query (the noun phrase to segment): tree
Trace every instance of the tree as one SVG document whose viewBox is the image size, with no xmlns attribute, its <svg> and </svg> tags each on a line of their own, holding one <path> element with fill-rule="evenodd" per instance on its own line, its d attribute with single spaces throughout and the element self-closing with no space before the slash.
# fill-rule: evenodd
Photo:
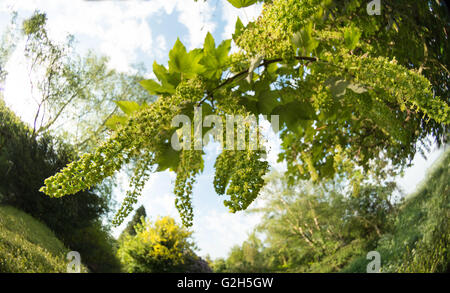
<svg viewBox="0 0 450 293">
<path fill-rule="evenodd" d="M 229 255 L 226 260 L 220 259 L 216 260 L 213 264 L 214 271 L 220 273 L 261 273 L 270 272 L 272 268 L 269 264 L 267 252 L 261 240 L 253 232 L 241 246 L 236 245 L 231 250 Z"/>
<path fill-rule="evenodd" d="M 18 33 L 17 32 L 17 27 L 16 23 L 17 19 L 17 13 L 13 13 L 12 15 L 10 24 L 7 26 L 5 31 L 1 38 L 0 55 L 0 83 L 4 83 L 7 73 L 5 68 L 8 60 L 11 54 L 16 47 Z"/>
<path fill-rule="evenodd" d="M 148 220 L 142 222 L 136 226 L 137 232 L 136 236 L 126 235 L 118 250 L 118 256 L 122 263 L 126 272 L 132 273 L 179 272 L 210 272 L 209 265 L 194 254 L 195 245 L 190 239 L 192 233 L 188 231 L 185 227 L 181 227 L 175 223 L 174 219 L 169 217 L 164 217 L 157 220 L 153 223 Z"/>
<path fill-rule="evenodd" d="M 360 187 L 362 195 L 358 197 L 346 193 L 340 181 L 336 180 L 319 185 L 301 181 L 292 186 L 287 183 L 288 179 L 279 173 L 272 173 L 262 194 L 267 203 L 261 208 L 250 210 L 262 214 L 262 220 L 256 229 L 242 245 L 234 247 L 225 261 L 220 260 L 213 266 L 217 271 L 225 272 L 337 272 L 364 253 L 374 249 L 378 241 L 383 235 L 392 231 L 395 218 L 396 207 L 391 202 L 391 198 L 395 185 L 391 184 L 371 186 L 367 185 Z M 264 242 L 257 238 L 255 232 L 262 233 Z"/>
<path fill-rule="evenodd" d="M 0 204 L 13 206 L 22 210 L 48 226 L 66 246 L 81 253 L 84 264 L 93 272 L 116 272 L 120 271 L 120 265 L 113 250 L 113 241 L 109 233 L 111 228 L 101 224 L 110 210 L 111 194 L 104 191 L 100 192 L 94 187 L 89 190 L 82 191 L 73 196 L 59 199 L 52 199 L 38 191 L 41 181 L 56 171 L 61 169 L 70 161 L 76 159 L 77 154 L 72 147 L 59 139 L 46 134 L 37 137 L 33 137 L 31 128 L 25 124 L 10 110 L 5 105 L 0 98 Z"/>
<path fill-rule="evenodd" d="M 143 70 L 142 66 L 135 67 L 136 73 L 130 74 L 118 72 L 108 67 L 108 58 L 96 55 L 91 51 L 84 56 L 76 55 L 73 51 L 73 37 L 69 35 L 66 43 L 60 43 L 51 39 L 46 28 L 47 14 L 36 11 L 32 16 L 24 21 L 21 30 L 17 30 L 13 23 L 10 30 L 4 34 L 5 54 L 2 63 L 7 62 L 11 46 L 5 46 L 11 43 L 8 39 L 14 39 L 25 38 L 24 56 L 26 61 L 31 96 L 38 108 L 34 114 L 33 134 L 37 136 L 49 131 L 56 135 L 63 137 L 66 141 L 75 145 L 77 151 L 86 151 L 91 149 L 107 136 L 106 121 L 119 111 L 119 106 L 114 102 L 122 100 L 130 100 L 142 102 L 152 100 L 148 93 L 137 85 L 142 78 Z"/>
<path fill-rule="evenodd" d="M 127 235 L 135 236 L 137 234 L 136 229 L 135 227 L 142 222 L 143 218 L 144 219 L 144 221 L 147 216 L 145 209 L 143 205 L 141 205 L 136 211 L 132 219 L 127 225 L 125 229 L 123 231 L 120 237 L 121 238 Z"/>
<path fill-rule="evenodd" d="M 355 195 L 362 182 L 373 177 L 385 178 L 404 170 L 416 153 L 426 151 L 429 136 L 441 144 L 447 139 L 449 122 L 448 61 L 449 42 L 445 28 L 450 20 L 444 1 L 414 1 L 402 0 L 386 4 L 382 17 L 368 16 L 364 0 L 331 1 L 327 0 L 266 0 L 261 17 L 245 26 L 238 18 L 233 40 L 239 51 L 230 54 L 231 40 L 226 40 L 217 46 L 211 34 L 207 34 L 203 48 L 188 51 L 179 39 L 169 53 L 168 68 L 155 63 L 152 69 L 158 80 L 144 80 L 140 84 L 159 99 L 147 106 L 134 103 L 121 104 L 126 116 L 115 117 L 113 134 L 103 144 L 46 181 L 41 190 L 50 196 L 59 197 L 85 189 L 100 182 L 132 160 L 136 161 L 131 187 L 115 220 L 118 225 L 130 212 L 150 173 L 167 169 L 177 172 L 175 186 L 176 204 L 185 225 L 192 225 L 192 186 L 203 167 L 202 151 L 185 149 L 176 152 L 170 145 L 171 138 L 176 129 L 171 123 L 174 116 L 182 114 L 192 118 L 194 114 L 194 106 L 202 106 L 203 114 L 230 115 L 279 115 L 281 125 L 279 133 L 282 139 L 282 152 L 279 159 L 287 162 L 287 173 L 291 183 L 298 179 L 325 180 L 344 174 L 354 187 Z M 217 193 L 229 196 L 223 203 L 233 212 L 246 209 L 257 196 L 264 184 L 263 176 L 269 171 L 264 150 L 238 150 L 234 148 L 224 150 L 216 160 L 214 186 Z M 238 7 L 252 4 L 256 1 L 231 1 Z"/>
<path fill-rule="evenodd" d="M 383 237 L 378 243 L 376 250 L 380 252 L 383 259 L 382 272 L 446 273 L 450 272 L 450 254 L 449 250 L 450 240 L 450 189 L 449 185 L 450 179 L 450 150 L 448 146 L 443 153 L 429 169 L 425 178 L 414 192 L 406 197 L 400 208 L 391 233 Z"/>
</svg>

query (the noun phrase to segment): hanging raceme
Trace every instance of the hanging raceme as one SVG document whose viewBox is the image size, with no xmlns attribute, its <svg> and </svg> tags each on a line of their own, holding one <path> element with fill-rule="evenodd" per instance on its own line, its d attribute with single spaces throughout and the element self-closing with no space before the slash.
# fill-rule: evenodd
<svg viewBox="0 0 450 293">
<path fill-rule="evenodd" d="M 410 53 L 414 46 L 424 48 L 417 35 L 422 33 L 420 24 L 403 23 L 398 15 L 409 11 L 398 9 L 384 17 L 367 16 L 364 0 L 331 1 L 327 0 L 265 0 L 261 17 L 245 26 L 238 18 L 233 38 L 238 50 L 230 55 L 231 40 L 225 40 L 217 46 L 211 34 L 207 33 L 203 48 L 188 51 L 179 39 L 169 53 L 168 68 L 154 62 L 153 71 L 158 80 L 145 80 L 140 83 L 150 94 L 160 96 L 155 102 L 147 105 L 118 102 L 126 116 L 114 116 L 108 123 L 112 130 L 111 137 L 92 153 L 86 154 L 47 180 L 41 190 L 49 196 L 60 197 L 94 186 L 132 160 L 137 162 L 131 188 L 114 224 L 119 224 L 130 211 L 149 173 L 168 169 L 177 173 L 175 185 L 176 205 L 186 226 L 191 225 L 193 216 L 191 202 L 195 178 L 203 169 L 202 150 L 174 150 L 169 141 L 177 129 L 170 124 L 176 115 L 194 116 L 194 107 L 201 106 L 205 115 L 279 115 L 282 150 L 279 158 L 287 162 L 287 176 L 318 180 L 344 174 L 357 185 L 363 172 L 384 176 L 404 167 L 419 149 L 418 145 L 431 135 L 441 140 L 449 123 L 449 96 L 439 96 L 442 79 L 449 78 L 444 65 L 424 70 L 424 60 Z M 263 177 L 269 169 L 264 150 L 231 150 L 222 150 L 215 163 L 214 187 L 217 193 L 229 197 L 223 202 L 233 212 L 246 209 L 257 196 L 264 183 Z M 429 60 L 442 60 L 443 49 L 430 50 L 428 56 Z M 405 29 L 417 43 L 405 45 L 397 40 L 406 34 Z M 385 29 L 390 17 L 400 20 L 396 31 Z M 438 6 L 428 10 L 424 9 L 423 17 L 433 19 Z M 256 1 L 235 1 L 237 6 L 251 4 Z M 398 5 L 408 5 L 408 1 L 400 0 Z M 435 46 L 447 47 L 445 40 Z"/>
</svg>

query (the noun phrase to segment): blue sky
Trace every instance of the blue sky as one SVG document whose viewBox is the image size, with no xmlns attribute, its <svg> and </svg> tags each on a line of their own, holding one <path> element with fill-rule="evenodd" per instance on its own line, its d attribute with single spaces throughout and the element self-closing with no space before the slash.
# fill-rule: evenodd
<svg viewBox="0 0 450 293">
<path fill-rule="evenodd" d="M 236 9 L 224 0 L 212 0 L 195 2 L 191 0 L 110 1 L 78 1 L 22 0 L 18 1 L 0 0 L 0 31 L 3 31 L 10 19 L 11 11 L 18 10 L 20 20 L 31 15 L 36 8 L 47 13 L 49 34 L 52 38 L 63 40 L 68 33 L 73 34 L 77 40 L 76 51 L 82 54 L 92 48 L 96 53 L 109 56 L 110 60 L 109 66 L 120 71 L 132 71 L 132 64 L 143 63 L 148 70 L 148 77 L 152 77 L 151 66 L 155 60 L 161 64 L 166 64 L 168 53 L 178 36 L 188 49 L 200 47 L 208 30 L 212 33 L 217 43 L 231 37 L 236 19 L 238 15 L 244 23 L 254 19 L 259 15 L 261 7 L 257 5 L 244 9 Z M 223 205 L 223 199 L 215 193 L 212 182 L 214 174 L 213 164 L 218 153 L 218 145 L 210 144 L 206 151 L 204 173 L 198 178 L 194 193 L 194 238 L 199 248 L 199 254 L 203 256 L 208 254 L 213 258 L 226 256 L 232 246 L 241 243 L 259 220 L 259 215 L 242 213 L 231 214 Z M 170 215 L 180 220 L 174 205 L 173 184 L 175 173 L 161 172 L 152 175 L 138 203 L 144 205 L 151 219 L 161 216 Z M 7 67 L 9 74 L 4 87 L 5 101 L 24 121 L 31 121 L 35 106 L 27 99 L 26 74 L 20 64 L 20 55 L 16 54 Z M 405 177 L 399 179 L 401 185 L 406 192 L 411 192 L 424 176 L 426 168 L 434 161 L 441 152 L 434 150 L 426 161 L 418 156 L 414 161 L 415 166 L 407 170 Z M 270 137 L 270 148 L 269 161 L 273 168 L 284 169 L 283 164 L 276 164 L 276 156 L 279 149 L 279 140 L 273 133 Z M 125 191 L 118 190 L 116 199 L 120 202 Z M 114 229 L 114 235 L 118 236 L 123 226 Z M 263 204 L 262 200 L 256 200 L 251 207 Z M 125 178 L 121 175 L 123 188 L 127 187 Z"/>
</svg>

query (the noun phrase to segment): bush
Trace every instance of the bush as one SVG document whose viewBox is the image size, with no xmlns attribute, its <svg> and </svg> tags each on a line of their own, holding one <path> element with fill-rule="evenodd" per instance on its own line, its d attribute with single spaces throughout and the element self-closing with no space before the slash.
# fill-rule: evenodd
<svg viewBox="0 0 450 293">
<path fill-rule="evenodd" d="M 120 245 L 118 252 L 118 256 L 122 263 L 126 272 L 133 273 L 155 273 L 188 272 L 192 273 L 197 272 L 209 272 L 211 271 L 207 263 L 194 254 L 195 245 L 190 239 L 192 233 L 185 228 L 176 224 L 173 218 L 165 217 L 157 220 L 153 223 L 149 221 L 144 221 L 139 225 L 135 226 L 137 234 L 134 236 L 130 235 L 126 235 Z"/>
<path fill-rule="evenodd" d="M 388 272 L 430 273 L 435 272 L 450 272 L 450 255 L 449 251 L 450 243 L 450 190 L 449 186 L 450 178 L 450 153 L 448 149 L 428 172 L 427 178 L 422 183 L 416 192 L 407 197 L 401 205 L 390 233 L 385 233 L 378 241 L 376 248 L 372 248 L 381 254 L 381 271 Z M 360 256 L 350 263 L 343 271 L 348 272 L 365 272 L 367 261 L 364 256 Z"/>
<path fill-rule="evenodd" d="M 76 157 L 72 147 L 48 135 L 37 138 L 33 137 L 32 131 L 15 116 L 0 99 L 0 174 L 4 174 L 0 178 L 0 187 L 3 194 L 2 202 L 20 209 L 28 213 L 47 224 L 57 235 L 64 236 L 67 231 L 86 226 L 103 215 L 108 211 L 108 198 L 101 197 L 90 191 L 81 192 L 74 195 L 61 198 L 51 198 L 38 191 L 45 179 L 54 174 L 66 165 Z"/>
<path fill-rule="evenodd" d="M 112 248 L 111 237 L 106 229 L 99 224 L 102 216 L 106 215 L 109 210 L 110 195 L 98 195 L 92 190 L 83 191 L 73 195 L 60 198 L 50 198 L 39 191 L 45 180 L 77 157 L 71 146 L 47 134 L 36 138 L 28 127 L 16 117 L 14 113 L 5 106 L 4 102 L 0 98 L 0 175 L 0 195 L 0 200 L 2 204 L 13 206 L 31 215 L 48 226 L 66 246 L 81 253 L 85 263 L 92 271 L 97 272 L 99 268 L 108 271 L 118 271 L 120 267 Z"/>
<path fill-rule="evenodd" d="M 450 272 L 450 255 L 448 247 L 450 247 L 450 189 L 449 185 L 450 179 L 450 150 L 447 150 L 428 172 L 427 178 L 422 183 L 415 193 L 406 198 L 397 218 L 393 234 L 380 244 L 378 248 L 385 260 L 382 270 L 390 272 Z"/>
<path fill-rule="evenodd" d="M 68 241 L 71 245 L 71 249 L 79 252 L 83 263 L 85 263 L 88 268 L 91 272 L 113 273 L 117 273 L 121 272 L 121 266 L 120 262 L 116 256 L 116 240 L 110 235 L 108 230 L 98 221 L 89 226 L 78 229 L 74 231 L 70 235 Z"/>
</svg>

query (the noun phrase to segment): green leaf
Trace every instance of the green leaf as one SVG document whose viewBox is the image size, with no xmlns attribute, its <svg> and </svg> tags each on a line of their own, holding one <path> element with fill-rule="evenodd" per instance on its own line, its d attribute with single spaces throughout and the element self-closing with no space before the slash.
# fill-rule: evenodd
<svg viewBox="0 0 450 293">
<path fill-rule="evenodd" d="M 175 72 L 174 73 L 170 73 L 165 67 L 156 63 L 156 60 L 153 64 L 153 71 L 158 80 L 160 81 L 163 86 L 176 88 L 177 86 L 180 82 L 181 81 L 180 74 Z"/>
<path fill-rule="evenodd" d="M 226 64 L 228 60 L 228 56 L 231 48 L 231 39 L 226 39 L 228 40 L 225 40 L 217 47 L 216 52 L 216 56 L 219 61 L 220 64 L 222 65 Z"/>
<path fill-rule="evenodd" d="M 276 92 L 272 91 L 268 90 L 270 91 L 264 91 L 259 94 L 258 98 L 257 107 L 260 113 L 264 115 L 269 115 L 274 109 L 275 108 L 281 104 L 278 100 L 279 94 Z"/>
<path fill-rule="evenodd" d="M 189 70 L 189 66 L 187 52 L 185 47 L 182 43 L 178 38 L 174 46 L 170 52 L 169 53 L 169 71 L 174 72 L 185 72 Z"/>
<path fill-rule="evenodd" d="M 204 68 L 200 63 L 200 61 L 203 57 L 203 53 L 202 49 L 197 48 L 195 49 L 194 49 L 188 53 L 188 59 L 190 63 L 190 72 L 187 73 L 195 74 L 199 74 L 203 72 L 204 72 Z"/>
<path fill-rule="evenodd" d="M 354 92 L 360 94 L 368 91 L 367 90 L 367 89 L 361 85 L 359 84 L 350 83 L 348 86 L 348 88 L 352 90 Z"/>
<path fill-rule="evenodd" d="M 155 81 L 150 79 L 146 80 L 144 80 L 140 81 L 141 86 L 145 88 L 150 94 L 155 95 L 166 94 L 171 94 L 175 93 L 175 89 L 171 84 L 167 83 L 164 84 L 164 86 L 161 85 Z"/>
<path fill-rule="evenodd" d="M 349 86 L 350 82 L 336 77 L 330 77 L 332 78 L 328 78 L 325 82 L 325 85 L 329 87 L 331 94 L 335 97 L 339 97 L 345 94 L 346 92 L 347 87 Z"/>
<path fill-rule="evenodd" d="M 293 131 L 297 131 L 299 126 L 305 129 L 306 123 L 307 125 L 306 121 L 316 119 L 316 115 L 314 109 L 310 103 L 299 101 L 294 101 L 277 107 L 273 110 L 272 115 L 279 115 L 279 122 L 285 124 L 287 128 Z"/>
<path fill-rule="evenodd" d="M 136 111 L 140 109 L 140 105 L 138 103 L 131 101 L 117 101 L 115 102 L 125 114 L 129 115 Z"/>
<path fill-rule="evenodd" d="M 350 50 L 351 50 L 355 49 L 359 42 L 359 41 L 361 34 L 361 30 L 360 32 L 359 28 L 355 27 L 351 26 L 353 27 L 348 27 L 344 28 L 344 43 L 346 47 Z"/>
<path fill-rule="evenodd" d="M 319 44 L 317 40 L 312 37 L 312 29 L 313 25 L 312 23 L 308 23 L 304 28 L 294 34 L 292 41 L 295 47 L 300 49 L 302 55 L 307 55 L 315 50 Z"/>
<path fill-rule="evenodd" d="M 113 115 L 104 123 L 106 124 L 104 125 L 113 130 L 117 130 L 118 127 L 125 124 L 127 120 L 127 117 L 115 115 Z"/>
<path fill-rule="evenodd" d="M 237 8 L 241 8 L 250 6 L 256 3 L 258 1 L 256 0 L 226 0 L 230 3 L 235 7 Z"/>
<path fill-rule="evenodd" d="M 168 145 L 164 146 L 156 160 L 156 162 L 158 166 L 156 171 L 160 172 L 165 170 L 168 169 L 172 171 L 176 170 L 180 161 L 179 151 L 175 151 L 169 143 Z"/>
<path fill-rule="evenodd" d="M 169 72 L 178 72 L 186 75 L 189 77 L 203 72 L 204 70 L 203 66 L 198 63 L 202 58 L 202 51 L 199 49 L 194 49 L 188 53 L 185 47 L 178 38 L 173 48 L 169 53 Z"/>
<path fill-rule="evenodd" d="M 238 16 L 237 19 L 235 26 L 235 31 L 232 36 L 233 40 L 236 41 L 238 37 L 242 34 L 244 27 L 243 23 L 242 22 Z"/>
<path fill-rule="evenodd" d="M 209 32 L 206 37 L 204 42 L 204 46 L 202 58 L 199 63 L 204 66 L 206 77 L 211 78 L 220 78 L 227 64 L 229 59 L 228 55 L 231 48 L 231 40 L 225 40 L 215 49 L 215 42 L 213 37 Z"/>
<path fill-rule="evenodd" d="M 208 32 L 205 38 L 204 45 L 204 49 L 205 53 L 210 54 L 214 54 L 215 50 L 215 42 L 213 37 L 211 33 L 209 32 Z"/>
</svg>

